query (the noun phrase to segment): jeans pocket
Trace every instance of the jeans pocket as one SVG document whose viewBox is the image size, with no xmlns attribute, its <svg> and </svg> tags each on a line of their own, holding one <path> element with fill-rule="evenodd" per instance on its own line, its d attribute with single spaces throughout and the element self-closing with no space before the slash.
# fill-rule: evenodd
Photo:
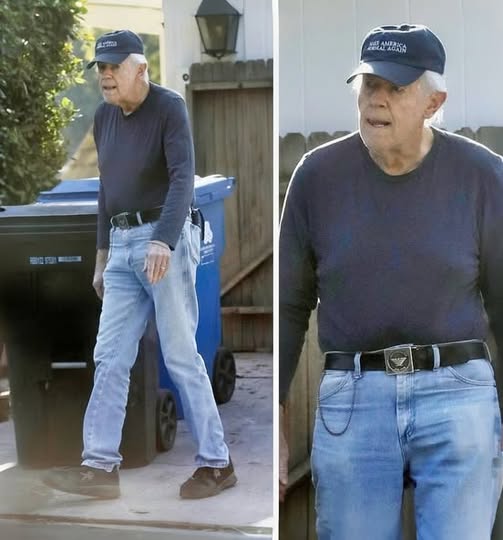
<svg viewBox="0 0 503 540">
<path fill-rule="evenodd" d="M 325 370 L 323 373 L 319 388 L 319 401 L 321 402 L 335 394 L 347 383 L 351 376 L 352 371 L 338 370 Z"/>
<path fill-rule="evenodd" d="M 353 412 L 356 387 L 354 378 L 351 371 L 327 370 L 323 374 L 319 389 L 318 400 L 318 410 L 319 418 L 327 432 L 333 435 L 342 435 L 348 428 Z"/>
<path fill-rule="evenodd" d="M 195 264 L 198 265 L 200 261 L 200 253 L 201 235 L 201 231 L 199 227 L 190 222 L 189 223 L 188 246 L 190 256 Z"/>
<path fill-rule="evenodd" d="M 446 367 L 447 372 L 451 374 L 457 380 L 466 384 L 478 386 L 496 386 L 493 367 L 489 361 L 485 359 L 475 359 L 462 364 Z"/>
</svg>

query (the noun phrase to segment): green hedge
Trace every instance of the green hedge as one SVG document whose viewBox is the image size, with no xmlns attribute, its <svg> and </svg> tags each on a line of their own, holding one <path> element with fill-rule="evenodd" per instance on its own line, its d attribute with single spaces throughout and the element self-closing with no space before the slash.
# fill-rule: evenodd
<svg viewBox="0 0 503 540">
<path fill-rule="evenodd" d="M 79 81 L 83 63 L 73 55 L 71 41 L 78 36 L 81 19 L 86 10 L 83 2 L 75 0 L 0 0 L 0 115 L 0 203 L 5 204 L 20 204 L 32 202 L 39 191 L 52 187 L 56 182 L 56 176 L 67 158 L 61 130 L 70 122 L 76 111 L 72 102 L 68 98 L 57 99 L 58 94 Z"/>
</svg>

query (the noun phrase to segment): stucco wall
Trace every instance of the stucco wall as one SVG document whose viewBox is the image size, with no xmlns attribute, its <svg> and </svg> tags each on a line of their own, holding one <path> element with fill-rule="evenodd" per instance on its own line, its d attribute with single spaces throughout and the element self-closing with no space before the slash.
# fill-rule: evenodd
<svg viewBox="0 0 503 540">
<path fill-rule="evenodd" d="M 189 74 L 190 64 L 204 62 L 219 62 L 204 53 L 195 19 L 195 15 L 202 0 L 163 0 L 163 6 L 165 26 L 166 62 L 167 85 L 184 94 L 185 90 L 184 74 Z M 225 61 L 271 59 L 273 54 L 272 17 L 272 0 L 227 0 L 241 13 L 236 48 L 236 54 L 225 57 Z"/>
</svg>

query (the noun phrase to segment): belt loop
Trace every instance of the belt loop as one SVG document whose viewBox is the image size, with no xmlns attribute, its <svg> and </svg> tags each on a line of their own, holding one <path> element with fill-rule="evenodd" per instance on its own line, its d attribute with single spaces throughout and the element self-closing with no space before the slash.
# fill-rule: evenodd
<svg viewBox="0 0 503 540">
<path fill-rule="evenodd" d="M 361 378 L 361 358 L 362 352 L 360 351 L 355 353 L 354 360 L 354 378 L 357 379 Z"/>
<path fill-rule="evenodd" d="M 438 346 L 434 344 L 432 345 L 433 355 L 433 370 L 435 371 L 439 369 L 440 365 L 440 351 Z"/>
<path fill-rule="evenodd" d="M 143 225 L 143 221 L 141 216 L 141 212 L 139 211 L 136 212 L 136 217 L 139 225 Z"/>
<path fill-rule="evenodd" d="M 486 352 L 486 357 L 488 361 L 492 364 L 492 359 L 490 350 L 486 342 L 484 341 L 482 341 L 482 343 Z"/>
</svg>

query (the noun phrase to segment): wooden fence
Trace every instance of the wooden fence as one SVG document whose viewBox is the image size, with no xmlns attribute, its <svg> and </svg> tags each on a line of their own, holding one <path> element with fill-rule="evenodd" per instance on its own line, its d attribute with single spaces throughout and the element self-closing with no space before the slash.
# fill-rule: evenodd
<svg viewBox="0 0 503 540">
<path fill-rule="evenodd" d="M 187 87 L 187 102 L 192 119 L 196 157 L 196 172 L 202 176 L 216 173 L 236 177 L 236 190 L 225 202 L 225 224 L 226 250 L 221 260 L 223 343 L 233 351 L 272 350 L 272 192 L 273 188 L 272 177 L 272 61 L 248 61 L 195 64 L 190 69 L 190 83 Z"/>
</svg>

